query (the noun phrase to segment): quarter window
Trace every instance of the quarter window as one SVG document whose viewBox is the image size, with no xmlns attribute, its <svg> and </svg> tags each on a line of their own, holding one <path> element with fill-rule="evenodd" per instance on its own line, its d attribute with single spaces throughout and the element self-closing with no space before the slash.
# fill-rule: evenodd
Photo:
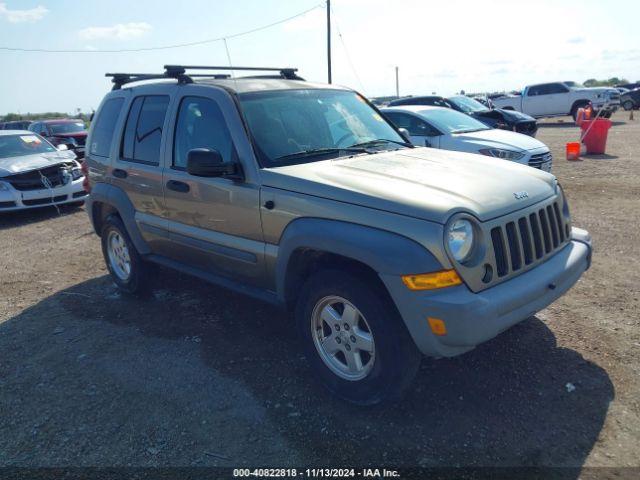
<svg viewBox="0 0 640 480">
<path fill-rule="evenodd" d="M 90 149 L 90 154 L 108 158 L 116 124 L 124 101 L 124 98 L 114 98 L 105 102 L 98 117 L 95 122 L 92 133 L 92 139 Z"/>
<path fill-rule="evenodd" d="M 231 137 L 224 118 L 218 104 L 211 99 L 200 97 L 186 97 L 181 101 L 176 126 L 174 144 L 173 167 L 177 169 L 186 169 L 187 155 L 190 150 L 200 148 L 218 151 L 225 162 L 234 161 L 235 152 Z"/>
<path fill-rule="evenodd" d="M 162 136 L 162 131 L 169 102 L 169 96 L 153 96 L 135 97 L 127 118 L 121 149 L 121 157 L 126 160 L 154 165 L 159 165 L 160 148 Z"/>
</svg>

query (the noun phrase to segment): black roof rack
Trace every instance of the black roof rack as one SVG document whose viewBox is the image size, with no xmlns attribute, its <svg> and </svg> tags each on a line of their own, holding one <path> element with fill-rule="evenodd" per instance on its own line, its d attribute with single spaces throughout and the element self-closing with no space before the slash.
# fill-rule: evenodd
<svg viewBox="0 0 640 480">
<path fill-rule="evenodd" d="M 244 71 L 275 71 L 279 72 L 279 76 L 263 76 L 245 77 L 248 78 L 280 78 L 292 80 L 304 80 L 296 74 L 297 68 L 254 67 L 204 66 L 203 66 L 164 65 L 165 73 L 108 73 L 104 76 L 111 77 L 113 85 L 112 90 L 116 90 L 121 89 L 123 85 L 134 82 L 156 79 L 177 79 L 179 84 L 193 83 L 193 78 L 198 77 L 204 77 L 216 79 L 227 79 L 231 78 L 231 74 L 217 74 L 213 73 L 193 74 L 187 75 L 185 70 L 218 70 L 229 71 L 233 70 Z"/>
<path fill-rule="evenodd" d="M 281 78 L 292 80 L 304 80 L 295 73 L 299 70 L 297 68 L 285 67 L 259 67 L 233 66 L 235 67 L 227 66 L 211 66 L 189 65 L 165 65 L 164 68 L 168 71 L 180 71 L 184 73 L 188 70 L 211 70 L 234 71 L 272 71 L 279 72 Z M 215 76 L 213 75 L 198 75 L 201 76 Z M 279 78 L 277 77 L 262 77 L 265 78 Z"/>
</svg>

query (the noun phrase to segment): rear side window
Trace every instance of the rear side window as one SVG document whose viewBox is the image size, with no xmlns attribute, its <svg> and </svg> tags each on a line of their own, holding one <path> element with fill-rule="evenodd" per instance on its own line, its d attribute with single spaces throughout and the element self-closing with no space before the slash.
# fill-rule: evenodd
<svg viewBox="0 0 640 480">
<path fill-rule="evenodd" d="M 159 160 L 162 131 L 169 102 L 169 96 L 154 96 L 138 97 L 134 99 L 128 115 L 121 148 L 121 158 L 125 160 L 153 165 L 159 165 Z"/>
<path fill-rule="evenodd" d="M 123 98 L 113 98 L 105 102 L 96 120 L 93 129 L 90 150 L 90 154 L 102 157 L 109 157 L 110 149 L 113 138 L 115 128 L 124 100 Z"/>
</svg>

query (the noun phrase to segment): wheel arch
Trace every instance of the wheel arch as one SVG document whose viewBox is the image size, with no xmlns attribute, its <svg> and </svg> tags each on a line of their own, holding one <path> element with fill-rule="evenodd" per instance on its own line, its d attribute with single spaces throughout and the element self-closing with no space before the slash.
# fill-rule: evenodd
<svg viewBox="0 0 640 480">
<path fill-rule="evenodd" d="M 424 247 L 411 239 L 395 233 L 361 225 L 346 222 L 313 218 L 296 219 L 288 225 L 280 240 L 275 271 L 276 275 L 276 287 L 279 300 L 289 307 L 294 306 L 301 285 L 308 276 L 319 269 L 333 267 L 346 268 L 372 279 L 387 292 L 378 274 L 403 274 L 436 271 L 443 268 L 437 259 Z"/>
<path fill-rule="evenodd" d="M 100 235 L 104 221 L 109 215 L 114 214 L 118 215 L 124 224 L 127 231 L 139 254 L 146 254 L 151 253 L 151 250 L 143 238 L 135 221 L 135 208 L 123 190 L 112 185 L 104 183 L 98 183 L 92 188 L 86 208 L 94 228 L 96 234 Z"/>
</svg>

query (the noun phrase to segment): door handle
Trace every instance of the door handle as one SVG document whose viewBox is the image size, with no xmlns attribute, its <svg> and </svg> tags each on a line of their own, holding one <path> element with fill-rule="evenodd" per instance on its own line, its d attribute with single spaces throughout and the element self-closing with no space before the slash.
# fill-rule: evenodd
<svg viewBox="0 0 640 480">
<path fill-rule="evenodd" d="M 166 185 L 168 189 L 178 192 L 182 193 L 186 193 L 190 191 L 190 187 L 187 183 L 179 181 L 173 180 L 169 180 Z"/>
<path fill-rule="evenodd" d="M 119 178 L 123 179 L 127 177 L 128 175 L 128 174 L 125 170 L 116 168 L 112 172 L 113 176 Z"/>
</svg>

